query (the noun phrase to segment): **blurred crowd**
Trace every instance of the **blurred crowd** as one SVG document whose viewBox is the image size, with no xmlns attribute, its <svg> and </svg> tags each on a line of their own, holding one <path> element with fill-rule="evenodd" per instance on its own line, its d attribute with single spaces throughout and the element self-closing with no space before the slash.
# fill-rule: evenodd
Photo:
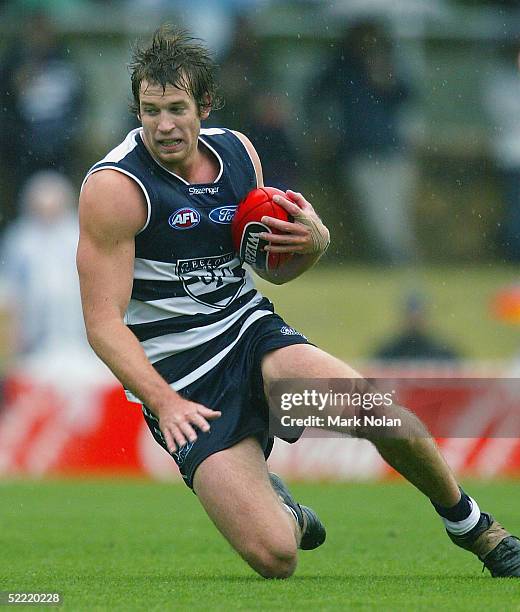
<svg viewBox="0 0 520 612">
<path fill-rule="evenodd" d="M 209 123 L 243 131 L 253 140 L 262 160 L 266 185 L 303 190 L 322 212 L 338 247 L 330 251 L 332 260 L 359 256 L 393 266 L 420 262 L 422 255 L 416 229 L 416 207 L 421 170 L 415 145 L 405 127 L 420 107 L 416 77 L 408 72 L 395 50 L 399 42 L 386 20 L 374 15 L 345 20 L 337 35 L 330 35 L 319 58 L 306 70 L 299 96 L 290 97 L 271 48 L 265 44 L 256 17 L 269 0 L 181 0 L 173 4 L 164 0 L 122 0 L 111 4 L 120 8 L 131 41 L 131 22 L 151 14 L 150 29 L 162 21 L 179 21 L 209 43 L 217 55 L 225 107 L 211 116 Z M 0 180 L 2 188 L 0 306 L 17 354 L 55 342 L 85 342 L 73 259 L 77 237 L 76 201 L 79 184 L 90 162 L 88 122 L 90 83 L 74 46 L 57 25 L 70 8 L 102 12 L 108 3 L 93 0 L 81 2 L 23 0 L 0 3 L 0 10 L 18 22 L 20 30 L 7 37 L 0 55 Z M 503 203 L 496 248 L 505 260 L 520 261 L 520 79 L 516 63 L 517 45 L 507 42 L 500 72 L 483 82 L 482 94 L 489 117 L 491 150 Z M 115 146 L 135 119 L 121 120 L 122 131 L 112 135 Z M 106 69 L 122 71 L 125 67 L 113 63 Z M 120 113 L 124 117 L 126 100 L 122 98 Z"/>
</svg>

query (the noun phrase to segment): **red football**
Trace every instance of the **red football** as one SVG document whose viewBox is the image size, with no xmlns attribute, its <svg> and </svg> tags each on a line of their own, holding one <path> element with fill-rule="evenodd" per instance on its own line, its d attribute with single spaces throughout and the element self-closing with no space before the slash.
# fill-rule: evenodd
<svg viewBox="0 0 520 612">
<path fill-rule="evenodd" d="M 285 221 L 292 221 L 292 219 L 284 208 L 273 202 L 272 198 L 275 194 L 285 196 L 284 192 L 278 189 L 270 187 L 262 187 L 250 191 L 240 203 L 233 219 L 231 228 L 233 245 L 241 260 L 256 269 L 263 270 L 274 270 L 294 255 L 290 253 L 271 253 L 263 250 L 268 242 L 257 237 L 260 232 L 279 233 L 260 222 L 263 216 L 270 216 Z"/>
</svg>

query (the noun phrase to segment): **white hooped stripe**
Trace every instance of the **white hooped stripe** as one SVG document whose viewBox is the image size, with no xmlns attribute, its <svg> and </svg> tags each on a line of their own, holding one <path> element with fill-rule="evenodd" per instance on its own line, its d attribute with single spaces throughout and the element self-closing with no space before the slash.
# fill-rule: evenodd
<svg viewBox="0 0 520 612">
<path fill-rule="evenodd" d="M 177 281 L 191 277 L 200 277 L 206 275 L 213 278 L 212 270 L 218 270 L 223 267 L 232 271 L 241 267 L 241 263 L 238 257 L 231 254 L 226 254 L 232 256 L 232 259 L 212 269 L 199 269 L 180 275 L 178 273 L 178 267 L 176 263 L 163 262 L 136 257 L 134 261 L 134 279 L 142 280 L 161 281 Z"/>
<path fill-rule="evenodd" d="M 187 386 L 200 378 L 214 367 L 230 352 L 250 326 L 262 317 L 274 314 L 270 311 L 259 310 L 252 312 L 252 315 L 245 320 L 236 339 L 218 353 L 212 358 L 182 378 L 170 384 L 173 389 L 177 391 Z M 131 391 L 125 390 L 126 398 L 131 402 L 140 404 L 144 403 L 140 399 L 135 396 Z"/>
<path fill-rule="evenodd" d="M 205 326 L 197 327 L 181 332 L 167 334 L 141 342 L 143 348 L 147 357 L 152 364 L 166 358 L 197 347 L 210 341 L 226 331 L 236 323 L 250 307 L 247 303 L 243 308 L 237 311 L 225 319 Z M 265 311 L 261 310 L 256 312 L 272 314 L 271 311 Z"/>
<path fill-rule="evenodd" d="M 233 342 L 204 364 L 186 376 L 171 384 L 170 386 L 177 390 L 179 390 L 187 386 L 208 372 L 220 362 L 232 349 L 238 342 L 247 329 L 254 323 L 261 318 L 273 314 L 271 311 L 262 310 L 258 310 L 245 320 L 237 337 Z"/>
<path fill-rule="evenodd" d="M 168 298 L 147 302 L 131 299 L 126 312 L 126 324 L 132 325 L 155 322 L 184 315 L 213 314 L 228 304 L 230 298 L 224 298 L 212 306 L 203 304 L 195 301 L 189 296 L 176 298 Z M 255 288 L 252 280 L 249 278 L 235 299 Z M 253 307 L 262 300 L 262 295 L 256 292 L 245 306 L 249 308 Z"/>
<path fill-rule="evenodd" d="M 441 517 L 447 531 L 454 535 L 463 535 L 471 530 L 479 521 L 481 513 L 480 509 L 476 501 L 470 497 L 470 501 L 472 508 L 470 515 L 465 519 L 461 521 L 455 522 L 449 520 Z"/>
<path fill-rule="evenodd" d="M 155 281 L 160 280 L 170 281 L 175 280 L 179 280 L 176 273 L 177 271 L 176 263 L 171 263 L 158 261 L 135 257 L 134 264 L 134 279 Z"/>
</svg>

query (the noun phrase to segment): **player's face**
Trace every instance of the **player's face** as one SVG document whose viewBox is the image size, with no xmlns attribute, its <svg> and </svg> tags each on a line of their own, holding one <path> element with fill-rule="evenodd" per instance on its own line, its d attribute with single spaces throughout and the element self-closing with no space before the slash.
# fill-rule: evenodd
<svg viewBox="0 0 520 612">
<path fill-rule="evenodd" d="M 163 87 L 143 80 L 140 91 L 140 118 L 142 123 L 144 140 L 147 147 L 154 157 L 169 170 L 180 173 L 196 161 L 198 153 L 198 138 L 200 130 L 201 120 L 206 118 L 209 114 L 209 110 L 200 113 L 197 105 L 193 97 L 185 91 L 168 84 L 163 93 Z"/>
</svg>

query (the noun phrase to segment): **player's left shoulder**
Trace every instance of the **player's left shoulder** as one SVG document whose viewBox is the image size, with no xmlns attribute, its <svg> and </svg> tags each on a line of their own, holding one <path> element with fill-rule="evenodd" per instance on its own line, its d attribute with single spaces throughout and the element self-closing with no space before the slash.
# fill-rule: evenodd
<svg viewBox="0 0 520 612">
<path fill-rule="evenodd" d="M 249 151 L 255 151 L 256 154 L 256 152 L 254 146 L 251 141 L 246 135 L 239 131 L 235 130 L 231 130 L 229 131 L 240 140 Z"/>
<path fill-rule="evenodd" d="M 261 162 L 258 154 L 252 142 L 246 135 L 239 131 L 231 130 L 232 134 L 233 134 L 239 139 L 246 150 L 253 164 L 255 170 L 257 187 L 263 187 L 263 175 Z"/>
</svg>

